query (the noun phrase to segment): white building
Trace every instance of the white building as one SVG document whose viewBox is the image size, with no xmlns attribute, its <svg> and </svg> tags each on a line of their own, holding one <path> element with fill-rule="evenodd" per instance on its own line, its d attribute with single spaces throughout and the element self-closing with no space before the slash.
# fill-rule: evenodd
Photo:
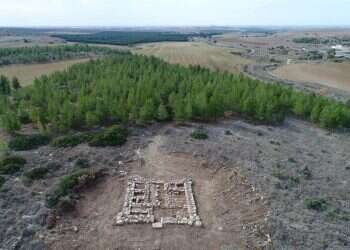
<svg viewBox="0 0 350 250">
<path fill-rule="evenodd" d="M 335 56 L 335 57 L 340 58 L 349 58 L 350 60 L 350 47 L 346 47 L 342 45 L 336 45 L 331 47 L 333 48 L 331 49 L 334 49 L 336 53 Z"/>
</svg>

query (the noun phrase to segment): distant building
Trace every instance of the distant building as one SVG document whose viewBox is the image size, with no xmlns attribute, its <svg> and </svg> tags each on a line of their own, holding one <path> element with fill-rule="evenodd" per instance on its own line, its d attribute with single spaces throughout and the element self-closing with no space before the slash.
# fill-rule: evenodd
<svg viewBox="0 0 350 250">
<path fill-rule="evenodd" d="M 332 49 L 336 50 L 335 51 L 335 57 L 340 58 L 349 58 L 350 60 L 350 47 L 346 47 L 342 45 L 334 45 L 336 46 L 332 46 Z"/>
</svg>

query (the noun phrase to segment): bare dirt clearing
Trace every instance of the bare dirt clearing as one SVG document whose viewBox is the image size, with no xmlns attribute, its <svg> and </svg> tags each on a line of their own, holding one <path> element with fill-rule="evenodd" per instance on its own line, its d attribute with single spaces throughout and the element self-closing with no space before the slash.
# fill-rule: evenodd
<svg viewBox="0 0 350 250">
<path fill-rule="evenodd" d="M 326 63 L 324 64 L 292 64 L 283 66 L 271 72 L 274 75 L 280 78 L 289 80 L 302 82 L 317 83 L 331 87 L 341 89 L 350 92 L 350 63 Z"/>
<path fill-rule="evenodd" d="M 162 229 L 153 229 L 149 224 L 113 226 L 113 221 L 124 201 L 124 194 L 126 186 L 126 177 L 110 177 L 98 186 L 96 190 L 86 193 L 86 199 L 82 200 L 77 212 L 72 216 L 66 218 L 60 228 L 69 228 L 76 225 L 79 229 L 78 233 L 60 235 L 50 245 L 50 249 L 182 249 L 219 249 L 226 246 L 242 249 L 252 249 L 260 245 L 264 245 L 264 235 L 258 232 L 267 214 L 267 210 L 263 207 L 261 198 L 253 191 L 251 186 L 234 169 L 226 169 L 220 165 L 204 166 L 200 160 L 193 158 L 191 154 L 166 152 L 163 148 L 166 142 L 164 135 L 157 135 L 146 149 L 141 151 L 138 160 L 125 166 L 125 170 L 131 175 L 139 175 L 152 178 L 167 179 L 177 177 L 191 176 L 194 181 L 194 186 L 199 210 L 204 226 L 200 228 L 181 225 L 168 225 Z M 256 233 L 252 230 L 256 224 Z"/>
<path fill-rule="evenodd" d="M 312 126 L 308 123 L 293 119 L 287 119 L 284 125 L 276 127 L 250 124 L 241 120 L 234 119 L 208 124 L 195 123 L 184 126 L 157 124 L 144 128 L 133 128 L 127 143 L 121 147 L 93 148 L 85 144 L 71 148 L 57 149 L 47 146 L 34 150 L 17 153 L 28 161 L 24 171 L 33 167 L 50 165 L 48 176 L 26 187 L 21 180 L 21 175 L 8 177 L 0 195 L 0 248 L 25 250 L 44 249 L 147 249 L 190 249 L 199 250 L 236 249 L 254 249 L 255 245 L 263 244 L 270 233 L 273 249 L 315 249 L 342 250 L 349 249 L 350 242 L 349 221 L 350 210 L 349 205 L 350 154 L 348 149 L 350 145 L 349 135 L 328 132 Z M 123 206 L 127 177 L 135 174 L 150 177 L 169 178 L 175 176 L 191 176 L 194 180 L 194 192 L 204 227 L 167 226 L 159 230 L 152 229 L 149 224 L 139 225 L 113 226 L 115 217 Z M 50 212 L 45 206 L 45 195 L 62 177 L 76 171 L 75 162 L 80 159 L 85 159 L 90 167 L 106 168 L 109 174 L 97 184 L 84 191 L 75 211 L 62 217 L 55 228 L 47 230 L 41 220 Z M 326 199 L 326 210 L 319 211 L 305 207 L 305 199 Z M 190 134 L 199 127 L 208 133 L 208 140 L 193 140 Z"/>
<path fill-rule="evenodd" d="M 0 67 L 0 73 L 10 78 L 15 76 L 19 79 L 20 83 L 24 86 L 32 84 L 35 78 L 39 77 L 43 75 L 52 73 L 56 71 L 64 70 L 75 64 L 80 63 L 86 62 L 90 59 L 86 58 L 81 59 L 67 60 L 58 62 L 48 63 L 43 64 L 13 65 L 8 66 Z"/>
<path fill-rule="evenodd" d="M 133 51 L 137 53 L 159 57 L 171 63 L 176 63 L 186 65 L 200 65 L 215 70 L 225 70 L 234 73 L 241 73 L 243 65 L 249 64 L 251 61 L 240 56 L 231 54 L 231 49 L 208 45 L 209 44 L 198 42 L 165 42 L 163 43 L 146 44 L 138 47 Z"/>
</svg>

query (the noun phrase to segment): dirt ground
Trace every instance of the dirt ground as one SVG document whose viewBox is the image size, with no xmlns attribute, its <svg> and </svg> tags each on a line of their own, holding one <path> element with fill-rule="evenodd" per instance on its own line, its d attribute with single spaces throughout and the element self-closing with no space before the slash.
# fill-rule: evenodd
<svg viewBox="0 0 350 250">
<path fill-rule="evenodd" d="M 186 65 L 200 65 L 215 70 L 227 71 L 233 73 L 238 73 L 242 72 L 242 66 L 251 63 L 251 61 L 238 55 L 231 54 L 232 49 L 209 45 L 203 42 L 165 42 L 163 43 L 154 43 L 137 46 L 133 51 L 137 53 L 159 57 L 171 63 L 176 63 Z"/>
<path fill-rule="evenodd" d="M 143 150 L 138 151 L 139 159 L 122 167 L 129 175 L 137 175 L 168 180 L 173 177 L 178 178 L 190 176 L 194 179 L 194 190 L 199 210 L 204 226 L 200 228 L 180 225 L 179 226 L 171 225 L 161 229 L 152 229 L 151 224 L 141 225 L 134 225 L 114 226 L 113 220 L 117 213 L 121 210 L 125 195 L 127 175 L 123 177 L 117 176 L 109 177 L 94 190 L 86 193 L 85 198 L 81 202 L 77 211 L 72 215 L 65 218 L 59 228 L 63 230 L 75 226 L 79 228 L 79 232 L 61 234 L 49 244 L 49 249 L 159 249 L 227 249 L 253 249 L 266 244 L 262 226 L 267 215 L 267 210 L 263 205 L 261 198 L 237 171 L 219 164 L 208 166 L 205 161 L 193 158 L 192 154 L 167 152 L 163 148 L 166 144 L 166 137 L 161 133 L 153 138 L 149 146 Z"/>
<path fill-rule="evenodd" d="M 136 127 L 130 128 L 132 133 L 125 145 L 120 147 L 92 148 L 85 144 L 70 148 L 59 149 L 47 146 L 34 150 L 16 153 L 26 158 L 28 162 L 23 171 L 39 166 L 48 166 L 49 172 L 45 178 L 28 185 L 23 182 L 21 172 L 14 176 L 6 176 L 6 182 L 0 195 L 0 249 L 38 250 L 55 249 L 172 249 L 216 250 L 237 249 L 253 249 L 342 250 L 349 249 L 350 241 L 349 220 L 350 216 L 349 195 L 350 163 L 349 134 L 331 133 L 299 120 L 288 118 L 282 126 L 255 125 L 239 119 L 231 119 L 210 123 L 192 123 L 180 126 L 175 124 L 155 124 L 142 128 Z M 190 176 L 194 178 L 194 194 L 204 226 L 199 228 L 187 226 L 168 226 L 159 230 L 152 229 L 152 225 L 136 225 L 114 226 L 114 218 L 121 209 L 126 188 L 127 177 L 135 174 L 163 178 Z M 75 212 L 66 214 L 60 218 L 55 228 L 47 229 L 44 222 L 50 212 L 45 206 L 45 196 L 62 177 L 76 171 L 75 161 L 85 159 L 91 168 L 104 168 L 108 170 L 108 175 L 82 193 Z M 323 211 L 307 208 L 305 201 L 311 199 L 326 199 L 326 207 Z M 195 140 L 189 135 L 199 127 L 208 134 L 208 140 Z M 270 236 L 272 243 L 264 247 Z"/>
<path fill-rule="evenodd" d="M 336 88 L 350 92 L 350 63 L 325 63 L 321 64 L 291 64 L 280 67 L 270 73 L 280 78 L 289 80 L 302 82 L 317 83 L 331 87 Z"/>
</svg>

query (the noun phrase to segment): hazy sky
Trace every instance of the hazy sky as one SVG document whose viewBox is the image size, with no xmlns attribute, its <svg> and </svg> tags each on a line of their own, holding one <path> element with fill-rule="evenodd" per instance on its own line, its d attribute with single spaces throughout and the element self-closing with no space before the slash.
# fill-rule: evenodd
<svg viewBox="0 0 350 250">
<path fill-rule="evenodd" d="M 154 25 L 158 26 L 179 25 L 350 25 L 350 0 L 247 0 L 243 1 L 231 0 L 0 0 L 0 26 L 145 26 Z"/>
</svg>

